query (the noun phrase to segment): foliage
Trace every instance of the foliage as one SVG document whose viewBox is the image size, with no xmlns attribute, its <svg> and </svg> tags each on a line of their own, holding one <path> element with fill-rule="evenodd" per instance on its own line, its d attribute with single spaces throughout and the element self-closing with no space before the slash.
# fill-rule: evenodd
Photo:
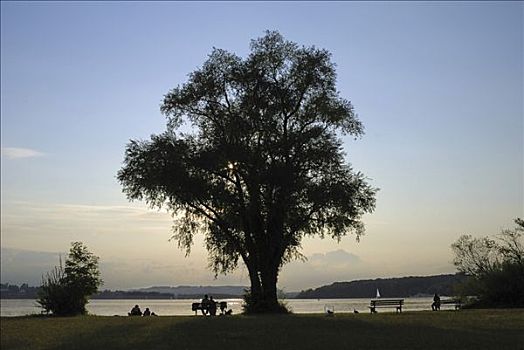
<svg viewBox="0 0 524 350">
<path fill-rule="evenodd" d="M 494 239 L 488 237 L 474 238 L 469 235 L 463 235 L 451 246 L 455 255 L 454 263 L 458 270 L 474 277 L 462 286 L 462 294 L 477 296 L 473 306 L 491 307 L 495 306 L 502 307 L 524 307 L 524 246 L 523 242 L 524 234 L 524 221 L 518 218 L 515 220 L 516 226 L 513 230 L 505 229 Z"/>
<path fill-rule="evenodd" d="M 196 232 L 204 232 L 210 266 L 216 274 L 231 272 L 241 260 L 248 269 L 251 285 L 251 298 L 255 304 L 267 305 L 257 310 L 279 309 L 276 285 L 280 268 L 292 259 L 303 258 L 300 252 L 302 238 L 306 236 L 328 236 L 338 240 L 352 231 L 358 239 L 364 232 L 362 214 L 374 210 L 376 189 L 370 187 L 361 173 L 353 171 L 343 158 L 341 135 L 361 136 L 364 130 L 350 102 L 340 97 L 335 85 L 336 73 L 329 52 L 313 47 L 302 47 L 285 40 L 278 32 L 268 32 L 265 36 L 251 42 L 251 52 L 245 60 L 224 50 L 214 49 L 201 68 L 190 74 L 188 83 L 171 90 L 165 97 L 160 110 L 167 116 L 167 131 L 146 141 L 132 140 L 127 146 L 123 169 L 118 172 L 118 178 L 130 200 L 144 200 L 153 207 L 167 207 L 176 218 L 173 237 L 188 255 Z M 181 132 L 183 124 L 190 124 L 190 132 Z"/>
<path fill-rule="evenodd" d="M 98 288 L 102 283 L 98 266 L 98 258 L 88 251 L 87 247 L 80 242 L 73 242 L 71 246 L 69 254 L 64 267 L 60 258 L 60 265 L 54 269 L 43 278 L 41 288 L 37 301 L 46 313 L 52 312 L 55 315 L 60 316 L 86 314 L 86 306 L 89 296 L 97 292 Z"/>
</svg>

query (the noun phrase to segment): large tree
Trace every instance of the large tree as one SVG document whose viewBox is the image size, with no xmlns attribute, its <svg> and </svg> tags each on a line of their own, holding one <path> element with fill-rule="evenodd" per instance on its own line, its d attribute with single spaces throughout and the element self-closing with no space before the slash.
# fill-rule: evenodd
<svg viewBox="0 0 524 350">
<path fill-rule="evenodd" d="M 301 240 L 306 236 L 329 236 L 338 240 L 352 231 L 358 237 L 363 234 L 362 214 L 374 210 L 376 190 L 369 186 L 361 172 L 354 172 L 344 159 L 341 135 L 356 137 L 363 135 L 363 128 L 349 101 L 340 97 L 336 89 L 336 72 L 328 51 L 311 47 L 302 47 L 285 40 L 278 32 L 267 32 L 265 36 L 251 42 L 251 53 L 244 59 L 221 49 L 214 49 L 201 68 L 191 73 L 186 83 L 172 90 L 165 96 L 161 110 L 167 118 L 167 131 L 146 141 L 132 140 L 127 146 L 124 165 L 117 175 L 129 200 L 144 200 L 153 207 L 167 207 L 175 215 L 174 238 L 189 253 L 196 232 L 204 232 L 211 267 L 216 274 L 233 271 L 241 259 L 249 273 L 251 285 L 249 311 L 272 312 L 280 310 L 277 299 L 277 279 L 281 266 L 299 256 Z"/>
</svg>

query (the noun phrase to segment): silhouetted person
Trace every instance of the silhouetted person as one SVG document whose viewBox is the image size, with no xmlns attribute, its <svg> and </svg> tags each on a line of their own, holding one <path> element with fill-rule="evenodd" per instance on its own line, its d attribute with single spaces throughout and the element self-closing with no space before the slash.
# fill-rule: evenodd
<svg viewBox="0 0 524 350">
<path fill-rule="evenodd" d="M 209 307 L 209 299 L 207 293 L 202 300 L 201 303 L 201 307 L 202 313 L 203 315 L 207 315 Z"/>
<path fill-rule="evenodd" d="M 357 314 L 360 312 L 358 310 L 354 309 L 353 313 Z"/>
<path fill-rule="evenodd" d="M 219 305 L 221 314 L 225 314 L 227 307 L 227 303 L 225 302 L 220 302 Z"/>
<path fill-rule="evenodd" d="M 215 316 L 217 311 L 217 304 L 214 300 L 212 296 L 210 296 L 209 305 L 209 313 L 211 316 Z"/>
<path fill-rule="evenodd" d="M 138 305 L 135 305 L 128 314 L 130 316 L 141 316 L 142 314 L 142 313 Z"/>
<path fill-rule="evenodd" d="M 433 302 L 431 306 L 433 311 L 441 310 L 440 309 L 440 298 L 438 294 L 436 292 L 433 299 Z"/>
<path fill-rule="evenodd" d="M 148 309 L 150 308 L 146 308 L 144 312 L 143 311 L 143 316 L 150 316 L 151 314 L 150 310 Z"/>
</svg>

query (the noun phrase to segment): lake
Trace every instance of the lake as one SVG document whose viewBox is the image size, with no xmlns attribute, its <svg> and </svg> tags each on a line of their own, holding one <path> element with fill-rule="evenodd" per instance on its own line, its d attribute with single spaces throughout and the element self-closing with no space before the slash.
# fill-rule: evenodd
<svg viewBox="0 0 524 350">
<path fill-rule="evenodd" d="M 126 316 L 133 306 L 137 303 L 143 311 L 147 307 L 159 316 L 176 315 L 195 315 L 191 310 L 191 304 L 200 300 L 146 300 L 142 299 L 138 300 L 132 300 L 114 299 L 106 300 L 96 299 L 90 301 L 87 307 L 89 313 L 94 315 L 105 316 L 111 316 L 115 315 Z M 289 299 L 283 300 L 294 313 L 324 313 L 326 308 L 333 310 L 337 313 L 351 312 L 355 309 L 361 312 L 369 312 L 368 308 L 370 299 Z M 35 300 L 27 299 L 0 299 L 0 316 L 4 317 L 21 316 L 31 314 L 39 314 L 41 309 L 37 305 Z M 423 297 L 425 298 L 404 298 L 405 302 L 403 310 L 408 311 L 412 311 L 431 310 L 432 298 Z M 233 310 L 233 314 L 237 314 L 241 313 L 242 299 L 221 299 L 217 301 L 227 301 L 228 307 Z M 395 308 L 387 308 L 385 309 L 378 309 L 379 312 L 395 312 Z"/>
</svg>

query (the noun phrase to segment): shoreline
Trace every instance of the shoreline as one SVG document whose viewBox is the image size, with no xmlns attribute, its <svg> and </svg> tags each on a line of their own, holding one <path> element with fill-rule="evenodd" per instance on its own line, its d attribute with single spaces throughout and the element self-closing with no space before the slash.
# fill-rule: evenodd
<svg viewBox="0 0 524 350">
<path fill-rule="evenodd" d="M 133 305 L 138 304 L 140 308 L 148 307 L 158 315 L 168 315 L 173 316 L 194 315 L 190 305 L 198 300 L 154 299 L 113 299 L 109 300 L 93 299 L 87 305 L 88 313 L 98 316 L 111 316 L 115 315 L 126 316 Z M 282 299 L 283 303 L 295 314 L 324 314 L 327 307 L 337 313 L 353 313 L 355 309 L 360 313 L 369 313 L 370 298 L 357 298 L 353 299 Z M 0 299 L 2 305 L 0 316 L 10 317 L 39 314 L 41 310 L 36 304 L 35 299 Z M 403 312 L 431 310 L 432 298 L 404 298 Z M 234 315 L 242 313 L 243 299 L 222 299 L 217 301 L 227 301 L 228 309 L 232 309 Z M 390 312 L 395 312 L 395 308 L 380 308 L 379 313 Z"/>
</svg>

